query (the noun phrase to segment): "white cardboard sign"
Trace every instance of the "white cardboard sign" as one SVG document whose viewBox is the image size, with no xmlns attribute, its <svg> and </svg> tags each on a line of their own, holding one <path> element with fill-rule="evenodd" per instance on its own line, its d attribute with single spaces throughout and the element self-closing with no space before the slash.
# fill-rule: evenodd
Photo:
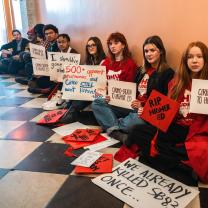
<svg viewBox="0 0 208 208">
<path fill-rule="evenodd" d="M 168 208 L 183 208 L 187 206 L 200 192 L 175 180 L 145 165 L 135 160 L 130 158 L 125 161 L 113 169 L 113 172 L 109 174 L 103 174 L 92 180 L 92 182 L 126 203 L 133 207 L 137 208 L 141 207 Z"/>
<path fill-rule="evenodd" d="M 103 153 L 91 151 L 90 150 L 86 151 L 82 154 L 70 164 L 75 165 L 86 167 L 90 167 L 98 158 L 102 156 Z"/>
<path fill-rule="evenodd" d="M 65 73 L 63 79 L 63 85 L 62 90 L 63 94 L 62 97 L 63 99 L 78 100 L 82 100 L 91 101 L 98 97 L 105 97 L 106 93 L 106 70 L 105 66 L 101 66 L 81 65 L 67 65 L 64 67 Z"/>
<path fill-rule="evenodd" d="M 46 54 L 45 47 L 43 46 L 30 43 L 29 44 L 31 57 L 38 59 L 46 59 Z"/>
<path fill-rule="evenodd" d="M 32 60 L 33 70 L 34 75 L 49 76 L 48 60 L 46 59 L 37 59 L 33 58 Z"/>
<path fill-rule="evenodd" d="M 63 77 L 64 71 L 63 66 L 64 64 L 71 65 L 78 65 L 80 62 L 80 54 L 70 53 L 52 52 L 48 52 L 48 58 L 50 73 L 50 80 L 61 82 L 63 81 Z"/>
<path fill-rule="evenodd" d="M 191 97 L 190 106 L 190 111 L 191 113 L 208 114 L 208 80 L 194 79 L 193 78 L 192 83 Z"/>
<path fill-rule="evenodd" d="M 131 106 L 132 101 L 136 99 L 136 83 L 126 82 L 122 81 L 108 80 L 108 95 L 110 96 L 110 100 L 109 104 L 112 105 L 121 107 L 125 108 L 132 109 Z"/>
</svg>

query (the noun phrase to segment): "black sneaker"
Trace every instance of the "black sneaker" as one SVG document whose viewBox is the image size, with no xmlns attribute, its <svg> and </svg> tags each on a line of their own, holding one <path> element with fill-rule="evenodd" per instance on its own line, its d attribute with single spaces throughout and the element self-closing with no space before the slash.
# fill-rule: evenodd
<svg viewBox="0 0 208 208">
<path fill-rule="evenodd" d="M 113 131 L 108 135 L 111 137 L 117 140 L 118 140 L 124 144 L 125 144 L 126 141 L 128 137 L 128 134 L 124 133 L 119 130 L 115 130 Z"/>
<path fill-rule="evenodd" d="M 69 110 L 59 119 L 61 120 L 57 121 L 62 124 L 67 124 L 72 123 L 77 121 L 78 120 L 77 116 L 78 118 L 78 113 L 73 111 L 73 112 Z"/>
<path fill-rule="evenodd" d="M 26 78 L 17 77 L 16 79 L 15 77 L 15 80 L 16 82 L 21 84 L 24 85 L 28 85 L 28 81 L 30 81 Z"/>
</svg>

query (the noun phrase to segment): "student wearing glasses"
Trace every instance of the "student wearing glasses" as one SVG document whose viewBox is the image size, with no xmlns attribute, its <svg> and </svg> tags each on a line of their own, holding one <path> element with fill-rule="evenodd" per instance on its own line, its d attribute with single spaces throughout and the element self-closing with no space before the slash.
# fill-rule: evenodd
<svg viewBox="0 0 208 208">
<path fill-rule="evenodd" d="M 87 65 L 100 65 L 100 63 L 104 60 L 106 56 L 101 42 L 99 38 L 97 37 L 90 37 L 87 42 L 85 49 L 86 56 L 85 63 Z M 59 122 L 62 123 L 69 123 L 76 122 L 81 111 L 82 110 L 86 107 L 92 103 L 90 101 L 72 100 L 73 101 L 69 101 L 67 105 L 68 106 L 68 110 L 65 115 L 61 118 Z"/>
</svg>

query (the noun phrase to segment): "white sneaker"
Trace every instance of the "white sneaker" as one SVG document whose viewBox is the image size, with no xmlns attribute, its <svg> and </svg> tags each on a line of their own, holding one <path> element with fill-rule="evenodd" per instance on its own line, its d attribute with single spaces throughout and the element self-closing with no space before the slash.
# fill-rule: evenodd
<svg viewBox="0 0 208 208">
<path fill-rule="evenodd" d="M 61 91 L 58 90 L 56 94 L 51 98 L 52 99 L 42 104 L 43 109 L 46 110 L 54 110 L 58 109 L 63 108 L 67 105 L 66 104 L 65 100 L 62 99 L 62 95 Z"/>
</svg>

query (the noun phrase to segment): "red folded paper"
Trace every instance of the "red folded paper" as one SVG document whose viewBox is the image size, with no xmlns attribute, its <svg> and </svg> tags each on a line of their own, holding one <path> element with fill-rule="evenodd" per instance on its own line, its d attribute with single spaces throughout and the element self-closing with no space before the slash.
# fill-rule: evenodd
<svg viewBox="0 0 208 208">
<path fill-rule="evenodd" d="M 46 125 L 50 124 L 54 124 L 64 115 L 67 110 L 68 109 L 60 109 L 58 110 L 54 110 L 49 112 L 42 118 L 36 123 L 38 124 Z"/>
<path fill-rule="evenodd" d="M 116 153 L 114 156 L 114 159 L 120 162 L 122 162 L 129 158 L 131 158 L 135 159 L 138 155 L 138 151 L 139 149 L 138 145 L 134 144 L 129 148 L 128 147 L 124 145 L 123 144 L 120 148 Z"/>
</svg>

